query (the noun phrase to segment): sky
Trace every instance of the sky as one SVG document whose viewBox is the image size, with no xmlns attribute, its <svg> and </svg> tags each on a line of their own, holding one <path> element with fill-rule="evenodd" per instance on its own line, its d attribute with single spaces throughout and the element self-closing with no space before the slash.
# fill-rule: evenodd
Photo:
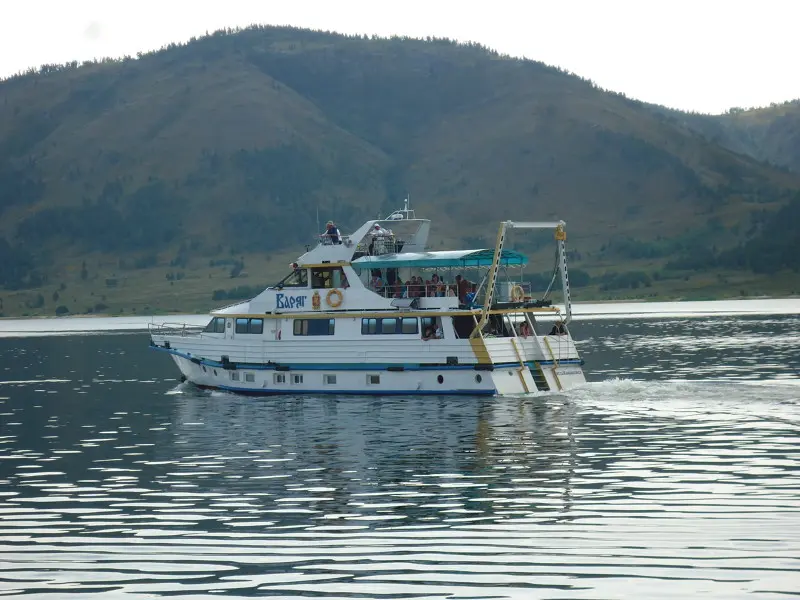
<svg viewBox="0 0 800 600">
<path fill-rule="evenodd" d="M 446 37 L 463 41 L 476 41 L 509 55 L 528 58 L 564 68 L 601 86 L 637 99 L 689 111 L 720 113 L 733 106 L 747 108 L 800 98 L 800 45 L 797 25 L 800 20 L 800 1 L 790 0 L 516 0 L 460 0 L 281 0 L 127 0 L 3 0 L 0 4 L 0 78 L 43 64 L 131 55 L 222 28 L 255 24 L 289 25 L 349 33 Z"/>
</svg>

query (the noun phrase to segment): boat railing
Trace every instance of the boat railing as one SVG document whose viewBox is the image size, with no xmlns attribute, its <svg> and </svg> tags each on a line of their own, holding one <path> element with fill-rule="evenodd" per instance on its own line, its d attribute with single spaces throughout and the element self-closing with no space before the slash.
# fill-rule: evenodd
<svg viewBox="0 0 800 600">
<path fill-rule="evenodd" d="M 326 233 L 322 233 L 317 238 L 319 245 L 328 246 L 339 245 L 343 245 L 347 247 L 350 247 L 354 244 L 350 235 L 346 235 L 340 234 L 338 237 L 339 241 L 335 242 L 332 236 Z"/>
<path fill-rule="evenodd" d="M 182 337 L 197 336 L 201 334 L 202 330 L 202 326 L 191 325 L 184 323 L 163 323 L 159 324 L 155 323 L 148 323 L 148 330 L 150 335 L 169 336 L 178 336 Z"/>
</svg>

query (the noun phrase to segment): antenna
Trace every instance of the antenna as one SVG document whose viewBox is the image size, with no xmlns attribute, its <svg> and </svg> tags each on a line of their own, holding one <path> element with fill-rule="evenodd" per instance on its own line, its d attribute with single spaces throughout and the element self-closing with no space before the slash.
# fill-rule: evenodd
<svg viewBox="0 0 800 600">
<path fill-rule="evenodd" d="M 319 207 L 317 203 L 316 210 L 316 229 L 315 234 L 319 234 L 320 229 L 319 212 Z"/>
</svg>

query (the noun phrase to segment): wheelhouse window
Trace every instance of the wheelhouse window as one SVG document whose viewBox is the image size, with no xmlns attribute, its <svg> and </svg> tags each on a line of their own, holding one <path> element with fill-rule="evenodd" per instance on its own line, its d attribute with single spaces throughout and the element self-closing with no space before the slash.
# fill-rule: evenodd
<svg viewBox="0 0 800 600">
<path fill-rule="evenodd" d="M 335 327 L 335 319 L 295 319 L 293 323 L 293 334 L 296 336 L 311 336 L 334 335 Z"/>
<path fill-rule="evenodd" d="M 295 268 L 292 272 L 279 282 L 275 287 L 279 289 L 290 287 L 308 287 L 308 270 L 304 268 Z"/>
<path fill-rule="evenodd" d="M 240 334 L 263 334 L 263 319 L 259 318 L 237 318 L 235 322 L 235 333 Z"/>
<path fill-rule="evenodd" d="M 411 317 L 393 318 L 363 318 L 361 330 L 362 335 L 372 335 L 379 334 L 383 335 L 392 334 L 417 334 L 419 330 L 418 327 L 418 322 L 416 318 Z"/>
<path fill-rule="evenodd" d="M 215 317 L 210 321 L 203 331 L 209 333 L 225 333 L 225 317 Z"/>
<path fill-rule="evenodd" d="M 311 287 L 315 289 L 334 288 L 344 288 L 348 287 L 347 279 L 341 267 L 319 267 L 311 269 Z"/>
</svg>

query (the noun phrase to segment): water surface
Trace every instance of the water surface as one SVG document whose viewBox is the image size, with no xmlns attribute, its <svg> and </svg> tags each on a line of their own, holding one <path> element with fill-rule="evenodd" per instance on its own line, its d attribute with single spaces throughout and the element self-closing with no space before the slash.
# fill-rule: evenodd
<svg viewBox="0 0 800 600">
<path fill-rule="evenodd" d="M 0 348 L 0 593 L 52 598 L 120 598 L 249 596 L 338 599 L 375 598 L 434 599 L 521 598 L 787 598 L 800 594 L 800 336 L 800 317 L 791 315 L 676 318 L 656 314 L 646 319 L 590 319 L 574 324 L 592 383 L 569 393 L 516 398 L 323 398 L 293 397 L 245 398 L 223 393 L 201 393 L 177 381 L 178 372 L 166 356 L 149 351 L 142 332 L 4 338 Z"/>
</svg>

